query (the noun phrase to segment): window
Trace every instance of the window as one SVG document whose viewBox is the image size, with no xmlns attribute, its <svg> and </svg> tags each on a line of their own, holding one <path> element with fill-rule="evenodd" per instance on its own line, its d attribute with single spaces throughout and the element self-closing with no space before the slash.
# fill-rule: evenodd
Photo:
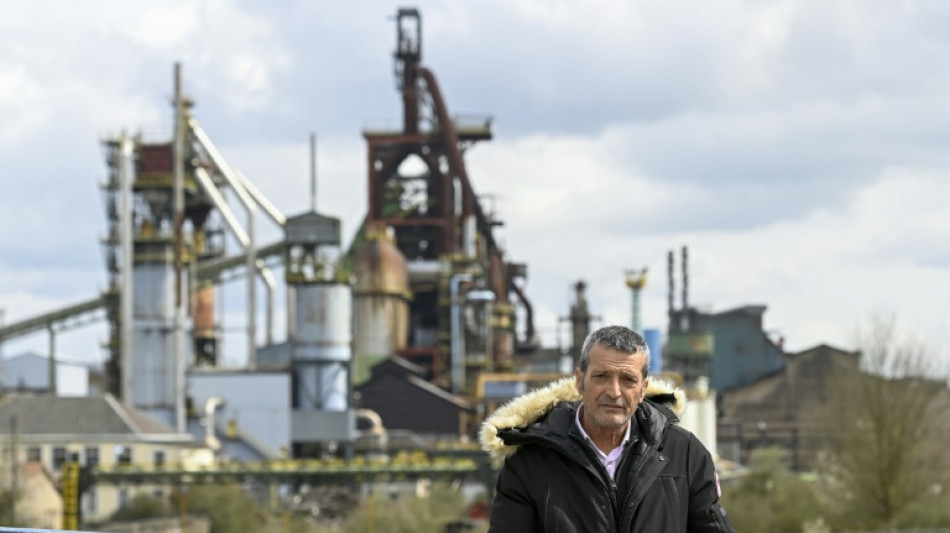
<svg viewBox="0 0 950 533">
<path fill-rule="evenodd" d="M 90 446 L 85 448 L 85 466 L 92 468 L 98 466 L 99 462 L 99 448 L 95 446 Z"/>
<path fill-rule="evenodd" d="M 128 507 L 131 501 L 130 496 L 129 489 L 121 488 L 118 492 L 118 504 L 120 509 Z"/>
<path fill-rule="evenodd" d="M 154 466 L 159 469 L 165 465 L 165 451 L 154 451 Z"/>
<path fill-rule="evenodd" d="M 132 450 L 130 446 L 115 446 L 116 460 L 116 464 L 120 466 L 127 466 L 132 464 Z"/>
<path fill-rule="evenodd" d="M 41 462 L 42 460 L 41 448 L 38 446 L 32 446 L 27 449 L 27 462 Z"/>
<path fill-rule="evenodd" d="M 64 447 L 58 446 L 53 448 L 53 459 L 52 457 L 53 465 L 53 470 L 56 471 L 61 469 L 63 464 L 66 462 L 66 448 Z"/>
</svg>

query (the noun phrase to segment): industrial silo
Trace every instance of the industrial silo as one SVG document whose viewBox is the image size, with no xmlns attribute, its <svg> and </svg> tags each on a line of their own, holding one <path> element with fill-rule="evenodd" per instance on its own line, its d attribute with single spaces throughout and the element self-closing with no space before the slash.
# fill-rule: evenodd
<svg viewBox="0 0 950 533">
<path fill-rule="evenodd" d="M 395 245 L 391 234 L 384 225 L 369 225 L 366 231 L 366 239 L 353 252 L 354 296 L 354 382 L 359 383 L 367 379 L 372 365 L 406 347 L 408 332 L 408 301 L 411 295 L 408 285 L 408 276 L 405 258 Z"/>
<path fill-rule="evenodd" d="M 340 235 L 340 223 L 338 219 L 311 212 L 288 219 L 285 225 L 285 276 L 291 300 L 289 338 L 292 373 L 292 410 L 291 436 L 296 455 L 313 443 L 350 442 L 355 438 L 355 416 L 350 404 L 350 386 L 352 327 L 352 292 L 350 286 L 338 270 Z"/>
</svg>

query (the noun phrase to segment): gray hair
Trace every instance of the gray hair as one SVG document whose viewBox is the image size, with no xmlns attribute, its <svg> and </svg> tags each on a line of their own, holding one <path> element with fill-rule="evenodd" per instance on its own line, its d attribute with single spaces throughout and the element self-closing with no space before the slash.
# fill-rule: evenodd
<svg viewBox="0 0 950 533">
<path fill-rule="evenodd" d="M 597 342 L 604 347 L 632 355 L 641 351 L 645 356 L 645 361 L 642 371 L 642 377 L 647 378 L 650 364 L 650 350 L 643 336 L 629 328 L 617 324 L 600 328 L 590 333 L 586 338 L 583 344 L 578 365 L 581 372 L 585 375 L 589 364 L 589 352 Z"/>
</svg>

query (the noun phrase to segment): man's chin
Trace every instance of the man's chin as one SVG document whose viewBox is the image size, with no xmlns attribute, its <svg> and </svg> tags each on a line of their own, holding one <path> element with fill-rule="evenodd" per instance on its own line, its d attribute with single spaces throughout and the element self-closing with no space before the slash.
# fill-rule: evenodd
<svg viewBox="0 0 950 533">
<path fill-rule="evenodd" d="M 616 416 L 600 417 L 597 421 L 602 428 L 615 431 L 621 429 L 628 422 L 628 418 L 618 415 L 614 415 Z"/>
</svg>

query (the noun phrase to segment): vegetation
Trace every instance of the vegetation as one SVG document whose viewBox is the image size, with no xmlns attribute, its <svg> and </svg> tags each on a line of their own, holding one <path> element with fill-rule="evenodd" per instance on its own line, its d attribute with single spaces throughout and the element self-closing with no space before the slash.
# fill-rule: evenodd
<svg viewBox="0 0 950 533">
<path fill-rule="evenodd" d="M 724 488 L 723 502 L 737 531 L 745 533 L 797 533 L 802 531 L 804 522 L 815 519 L 823 514 L 815 482 L 805 481 L 798 475 L 789 471 L 781 460 L 782 450 L 765 448 L 752 452 L 751 471 L 735 485 Z"/>
<path fill-rule="evenodd" d="M 182 514 L 189 513 L 207 515 L 211 521 L 211 533 L 233 533 L 262 530 L 268 518 L 257 504 L 243 488 L 235 484 L 228 485 L 199 485 L 188 487 L 187 491 L 177 491 L 171 495 L 171 505 Z"/>
<path fill-rule="evenodd" d="M 129 504 L 117 510 L 109 519 L 110 522 L 123 522 L 170 516 L 174 513 L 165 498 L 159 498 L 143 493 L 139 493 L 134 496 Z"/>
<path fill-rule="evenodd" d="M 874 319 L 867 330 L 858 336 L 863 374 L 845 378 L 840 376 L 826 406 L 810 417 L 825 436 L 819 469 L 806 478 L 791 472 L 781 463 L 779 450 L 763 450 L 753 453 L 750 472 L 733 486 L 725 487 L 723 501 L 737 530 L 745 533 L 863 531 L 950 527 L 950 456 L 943 451 L 950 434 L 950 393 L 944 380 L 934 381 L 931 376 L 939 375 L 930 352 L 921 343 L 898 335 L 893 320 Z"/>
<path fill-rule="evenodd" d="M 436 484 L 432 488 L 428 497 L 419 497 L 412 495 L 404 495 L 394 498 L 387 495 L 371 495 L 336 529 L 319 529 L 320 533 L 335 531 L 350 533 L 364 532 L 387 533 L 441 532 L 446 531 L 449 524 L 462 520 L 466 515 L 466 506 L 460 493 L 448 485 Z M 487 524 L 478 528 L 465 530 L 477 533 L 487 531 Z"/>
<path fill-rule="evenodd" d="M 821 470 L 824 490 L 835 497 L 828 499 L 835 529 L 866 529 L 950 526 L 950 506 L 946 505 L 950 482 L 950 458 L 942 451 L 950 432 L 950 397 L 945 382 L 928 379 L 934 372 L 931 355 L 923 345 L 910 339 L 898 337 L 893 321 L 876 319 L 861 337 L 862 366 L 866 373 L 842 383 L 836 390 L 833 407 L 820 415 L 823 422 L 837 429 L 830 433 Z"/>
<path fill-rule="evenodd" d="M 0 524 L 11 527 L 19 527 L 28 526 L 29 524 L 25 523 L 21 516 L 17 516 L 16 520 L 13 519 L 15 498 L 12 490 L 0 490 Z"/>
</svg>

